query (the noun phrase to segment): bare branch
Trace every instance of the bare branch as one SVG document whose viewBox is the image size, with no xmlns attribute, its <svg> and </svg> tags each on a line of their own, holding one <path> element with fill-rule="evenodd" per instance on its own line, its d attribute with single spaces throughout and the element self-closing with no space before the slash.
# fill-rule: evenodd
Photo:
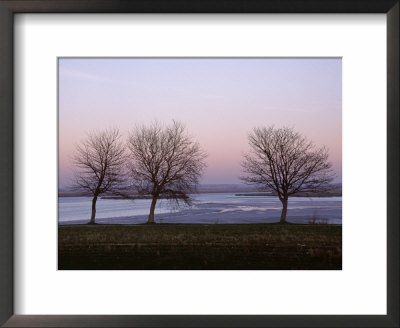
<svg viewBox="0 0 400 328">
<path fill-rule="evenodd" d="M 149 126 L 137 126 L 130 134 L 128 140 L 128 148 L 130 152 L 129 170 L 132 183 L 132 187 L 136 192 L 144 194 L 149 194 L 153 196 L 154 206 L 157 199 L 161 196 L 179 204 L 181 201 L 187 204 L 191 204 L 189 194 L 195 192 L 200 179 L 205 167 L 205 161 L 206 154 L 201 150 L 200 145 L 187 135 L 184 126 L 178 122 L 174 121 L 170 126 L 163 126 L 155 121 Z"/>
<path fill-rule="evenodd" d="M 318 148 L 311 142 L 297 132 L 295 132 L 293 128 L 285 127 L 277 129 L 272 126 L 266 127 L 254 128 L 252 132 L 248 135 L 249 144 L 251 148 L 250 152 L 244 155 L 244 160 L 242 163 L 242 167 L 245 174 L 241 179 L 246 183 L 259 185 L 264 189 L 276 192 L 284 205 L 284 211 L 287 204 L 288 197 L 299 192 L 311 192 L 324 191 L 333 179 L 334 175 L 331 169 L 331 165 L 328 161 L 329 153 L 326 147 Z M 283 218 L 284 222 L 286 215 L 286 211 Z"/>
<path fill-rule="evenodd" d="M 125 151 L 123 145 L 120 140 L 121 136 L 118 129 L 109 129 L 104 131 L 89 133 L 86 139 L 81 142 L 76 148 L 74 156 L 74 164 L 76 168 L 75 175 L 75 189 L 82 191 L 88 192 L 93 195 L 92 210 L 92 215 L 91 222 L 94 223 L 95 207 L 97 198 L 100 194 L 108 192 L 118 191 L 123 182 L 123 174 L 125 162 Z"/>
</svg>

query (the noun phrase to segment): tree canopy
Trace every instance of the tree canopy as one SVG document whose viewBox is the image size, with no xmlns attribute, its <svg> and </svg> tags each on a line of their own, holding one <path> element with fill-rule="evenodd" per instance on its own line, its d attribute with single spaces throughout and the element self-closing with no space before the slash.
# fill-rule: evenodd
<svg viewBox="0 0 400 328">
<path fill-rule="evenodd" d="M 151 194 L 152 200 L 148 223 L 154 223 L 154 211 L 157 201 L 160 197 L 168 199 L 178 204 L 182 201 L 187 204 L 191 203 L 190 193 L 195 192 L 201 176 L 205 168 L 205 154 L 198 143 L 186 133 L 185 127 L 179 122 L 173 121 L 172 124 L 164 126 L 159 123 L 155 122 L 148 126 L 138 126 L 132 130 L 128 138 L 129 160 L 129 170 L 131 178 L 132 188 L 136 191 L 143 194 Z"/>
<path fill-rule="evenodd" d="M 316 147 L 313 143 L 290 127 L 276 128 L 271 126 L 269 127 L 256 127 L 248 136 L 248 140 L 250 147 L 250 152 L 244 155 L 244 160 L 241 164 L 245 174 L 241 179 L 246 183 L 259 185 L 262 189 L 276 192 L 283 205 L 281 217 L 281 223 L 286 221 L 287 202 L 288 197 L 300 192 L 315 192 L 327 190 L 334 176 L 331 169 L 331 163 L 328 162 L 329 154 L 327 147 Z"/>
</svg>

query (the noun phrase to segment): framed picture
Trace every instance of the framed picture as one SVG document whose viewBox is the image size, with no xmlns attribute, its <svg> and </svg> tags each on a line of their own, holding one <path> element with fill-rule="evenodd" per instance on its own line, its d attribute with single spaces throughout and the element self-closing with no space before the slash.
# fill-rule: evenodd
<svg viewBox="0 0 400 328">
<path fill-rule="evenodd" d="M 140 269 L 183 270 L 342 270 L 341 130 L 341 58 L 230 58 L 218 57 L 116 58 L 64 57 L 58 59 L 59 98 L 58 122 L 59 130 L 58 270 L 136 270 Z M 259 148 L 265 142 L 278 142 L 283 161 L 273 159 L 274 169 L 269 171 L 254 169 L 264 165 Z M 107 245 L 98 239 L 100 230 L 108 234 Z M 282 92 L 290 95 L 290 100 L 282 101 Z M 293 163 L 286 174 L 284 162 Z M 306 134 L 318 142 L 318 146 L 306 138 Z M 104 170 L 108 162 L 113 168 Z M 102 155 L 103 146 L 109 151 Z M 277 151 L 271 146 L 271 155 Z"/>
<path fill-rule="evenodd" d="M 399 1 L 307 2 L 289 1 L 279 2 L 184 3 L 95 1 L 87 3 L 60 1 L 0 1 L 1 33 L 1 148 L 1 223 L 0 322 L 6 326 L 62 326 L 81 327 L 114 326 L 291 326 L 398 326 L 398 290 L 399 102 L 398 89 Z"/>
</svg>

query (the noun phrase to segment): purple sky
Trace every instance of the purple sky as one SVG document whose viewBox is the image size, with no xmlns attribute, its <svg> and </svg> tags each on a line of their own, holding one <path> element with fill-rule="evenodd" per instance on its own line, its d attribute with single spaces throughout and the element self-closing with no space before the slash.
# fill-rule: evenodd
<svg viewBox="0 0 400 328">
<path fill-rule="evenodd" d="M 342 78 L 341 59 L 275 59 L 271 58 L 255 59 L 182 59 L 91 59 L 59 59 L 59 182 L 61 188 L 68 187 L 72 172 L 72 154 L 75 146 L 90 131 L 118 126 L 125 135 L 136 124 L 148 123 L 155 120 L 169 124 L 173 118 L 184 123 L 190 135 L 197 139 L 208 154 L 207 167 L 202 183 L 240 183 L 242 153 L 248 150 L 247 135 L 254 126 L 292 126 L 318 145 L 326 145 L 330 151 L 330 159 L 337 177 L 334 182 L 341 182 L 342 141 Z"/>
</svg>

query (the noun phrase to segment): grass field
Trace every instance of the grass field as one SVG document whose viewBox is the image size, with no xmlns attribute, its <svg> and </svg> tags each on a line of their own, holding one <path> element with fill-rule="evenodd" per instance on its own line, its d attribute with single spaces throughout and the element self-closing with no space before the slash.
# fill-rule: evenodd
<svg viewBox="0 0 400 328">
<path fill-rule="evenodd" d="M 171 269 L 214 270 L 256 269 L 269 270 L 284 270 L 288 269 L 309 270 L 340 270 L 342 266 L 342 225 L 256 224 L 233 224 L 221 225 L 183 224 L 157 224 L 155 225 L 84 225 L 58 226 L 58 269 L 87 270 L 125 270 L 152 269 L 167 270 Z"/>
</svg>

